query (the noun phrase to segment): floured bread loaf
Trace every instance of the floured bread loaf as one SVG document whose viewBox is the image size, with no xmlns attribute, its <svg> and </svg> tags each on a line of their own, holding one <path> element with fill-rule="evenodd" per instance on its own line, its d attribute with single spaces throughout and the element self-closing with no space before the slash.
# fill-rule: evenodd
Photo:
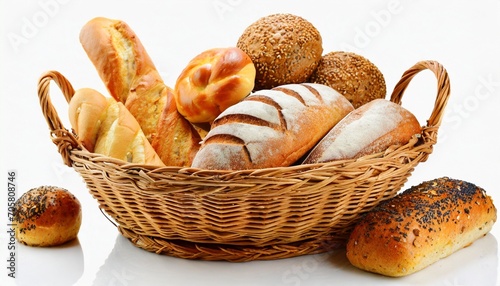
<svg viewBox="0 0 500 286">
<path fill-rule="evenodd" d="M 328 162 L 337 160 L 358 158 L 364 155 L 371 154 L 383 151 L 393 145 L 404 145 L 416 134 L 421 133 L 421 127 L 418 121 L 413 114 L 399 105 L 390 101 L 383 99 L 376 99 L 356 109 L 348 115 L 334 127 L 328 133 L 314 149 L 310 153 L 303 163 L 307 164 Z"/>
<path fill-rule="evenodd" d="M 192 166 L 196 168 L 227 170 L 254 169 L 272 167 L 288 166 L 294 163 L 305 154 L 341 119 L 354 109 L 351 103 L 343 96 L 331 88 L 320 84 L 291 84 L 277 87 L 270 90 L 261 90 L 249 96 L 242 101 L 228 108 L 215 119 L 209 132 L 203 141 L 200 149 L 194 158 Z"/>
</svg>

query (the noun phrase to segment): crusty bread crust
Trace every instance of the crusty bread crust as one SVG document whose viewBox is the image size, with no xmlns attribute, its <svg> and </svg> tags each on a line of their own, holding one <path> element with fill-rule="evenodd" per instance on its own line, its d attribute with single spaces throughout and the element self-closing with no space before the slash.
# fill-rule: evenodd
<svg viewBox="0 0 500 286">
<path fill-rule="evenodd" d="M 347 257 L 354 266 L 364 270 L 390 276 L 405 276 L 420 270 L 470 244 L 490 231 L 496 220 L 496 209 L 491 198 L 479 187 L 467 182 L 444 177 L 422 183 L 407 190 L 394 198 L 382 203 L 364 217 L 355 227 L 347 243 Z"/>
</svg>

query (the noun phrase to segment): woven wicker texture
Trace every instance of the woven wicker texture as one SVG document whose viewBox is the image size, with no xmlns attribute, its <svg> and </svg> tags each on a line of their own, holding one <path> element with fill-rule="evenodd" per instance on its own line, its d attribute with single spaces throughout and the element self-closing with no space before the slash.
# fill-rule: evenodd
<svg viewBox="0 0 500 286">
<path fill-rule="evenodd" d="M 447 73 L 441 64 L 434 61 L 422 61 L 407 70 L 397 84 L 391 96 L 391 101 L 401 104 L 404 91 L 414 76 L 423 70 L 431 70 L 437 78 L 437 95 L 431 115 L 420 136 L 415 136 L 407 145 L 390 148 L 384 152 L 363 157 L 356 160 L 348 160 L 326 163 L 254 170 L 234 171 L 213 171 L 175 167 L 156 168 L 152 166 L 131 164 L 86 151 L 77 139 L 77 135 L 63 126 L 50 100 L 50 84 L 53 80 L 59 87 L 68 102 L 75 92 L 67 79 L 56 71 L 47 72 L 40 77 L 38 93 L 42 110 L 48 124 L 52 140 L 56 144 L 65 164 L 74 168 L 83 178 L 90 192 L 104 212 L 111 217 L 121 233 L 139 247 L 153 252 L 191 259 L 245 261 L 260 259 L 275 259 L 322 252 L 343 246 L 352 228 L 362 214 L 381 202 L 394 196 L 402 187 L 418 163 L 425 161 L 431 153 L 437 140 L 437 133 L 450 92 L 450 85 Z"/>
</svg>

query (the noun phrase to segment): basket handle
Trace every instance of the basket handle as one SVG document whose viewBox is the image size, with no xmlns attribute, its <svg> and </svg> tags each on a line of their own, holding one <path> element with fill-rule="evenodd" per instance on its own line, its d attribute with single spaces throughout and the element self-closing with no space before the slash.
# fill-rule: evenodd
<svg viewBox="0 0 500 286">
<path fill-rule="evenodd" d="M 72 161 L 70 158 L 70 150 L 76 149 L 81 150 L 83 147 L 78 141 L 73 133 L 68 131 L 63 125 L 50 99 L 50 85 L 51 81 L 55 82 L 61 90 L 68 104 L 75 92 L 69 81 L 60 73 L 56 71 L 47 71 L 40 77 L 38 85 L 38 96 L 42 111 L 50 130 L 50 133 L 53 143 L 56 144 L 65 164 L 71 167 Z"/>
<path fill-rule="evenodd" d="M 421 71 L 428 69 L 434 73 L 437 79 L 437 94 L 434 106 L 431 114 L 427 122 L 427 127 L 433 127 L 438 128 L 440 125 L 444 114 L 444 110 L 448 101 L 450 93 L 450 82 L 447 71 L 440 63 L 430 60 L 418 62 L 404 73 L 399 81 L 396 85 L 391 96 L 391 101 L 400 104 L 405 90 L 414 76 Z"/>
</svg>

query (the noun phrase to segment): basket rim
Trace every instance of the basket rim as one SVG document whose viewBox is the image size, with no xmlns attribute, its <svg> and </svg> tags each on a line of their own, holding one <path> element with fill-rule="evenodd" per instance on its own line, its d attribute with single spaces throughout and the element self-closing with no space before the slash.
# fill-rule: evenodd
<svg viewBox="0 0 500 286">
<path fill-rule="evenodd" d="M 434 145 L 436 141 L 437 127 L 422 127 L 426 130 L 420 134 L 416 134 L 406 145 L 395 145 L 384 151 L 371 154 L 352 159 L 346 159 L 320 163 L 300 164 L 284 167 L 273 167 L 258 169 L 228 170 L 214 170 L 175 166 L 159 166 L 144 164 L 130 163 L 100 154 L 87 151 L 85 148 L 71 148 L 71 146 L 67 146 L 71 163 L 73 161 L 72 157 L 86 157 L 92 162 L 103 162 L 118 168 L 124 171 L 143 171 L 147 173 L 180 173 L 194 175 L 201 177 L 216 177 L 221 180 L 227 177 L 238 176 L 273 177 L 272 174 L 286 170 L 290 173 L 304 173 L 310 171 L 317 171 L 323 169 L 341 169 L 347 165 L 354 164 L 368 164 L 371 160 L 374 164 L 382 158 L 388 157 L 397 152 L 403 152 L 406 150 L 416 148 L 422 145 L 422 150 L 416 152 L 429 154 L 433 151 L 427 147 Z M 72 137 L 76 138 L 76 134 L 70 132 L 65 139 L 68 140 Z"/>
<path fill-rule="evenodd" d="M 422 131 L 419 138 L 414 138 L 404 145 L 390 147 L 386 150 L 381 152 L 367 155 L 354 159 L 348 159 L 322 163 L 302 164 L 284 167 L 276 167 L 257 169 L 235 170 L 206 170 L 189 167 L 161 166 L 131 163 L 87 151 L 83 145 L 79 142 L 78 137 L 74 130 L 64 127 L 55 108 L 50 100 L 50 84 L 53 80 L 60 89 L 68 104 L 75 92 L 69 80 L 60 72 L 52 70 L 43 73 L 39 79 L 38 88 L 38 96 L 43 115 L 49 128 L 52 141 L 56 145 L 65 165 L 72 167 L 73 162 L 72 155 L 92 156 L 92 160 L 101 161 L 118 166 L 124 170 L 143 170 L 147 172 L 159 172 L 170 171 L 191 174 L 201 176 L 217 176 L 271 174 L 278 171 L 286 170 L 292 172 L 301 172 L 326 167 L 341 167 L 347 164 L 368 160 L 375 160 L 397 150 L 420 145 L 424 142 L 430 142 L 431 147 L 437 140 L 437 132 L 440 126 L 450 94 L 450 82 L 447 71 L 439 62 L 432 60 L 426 60 L 418 62 L 409 69 L 405 71 L 395 87 L 390 97 L 390 101 L 401 105 L 404 92 L 413 78 L 420 72 L 424 70 L 431 70 L 437 78 L 437 93 L 433 108 L 426 125 L 422 126 Z M 426 151 L 429 155 L 432 150 Z"/>
</svg>

